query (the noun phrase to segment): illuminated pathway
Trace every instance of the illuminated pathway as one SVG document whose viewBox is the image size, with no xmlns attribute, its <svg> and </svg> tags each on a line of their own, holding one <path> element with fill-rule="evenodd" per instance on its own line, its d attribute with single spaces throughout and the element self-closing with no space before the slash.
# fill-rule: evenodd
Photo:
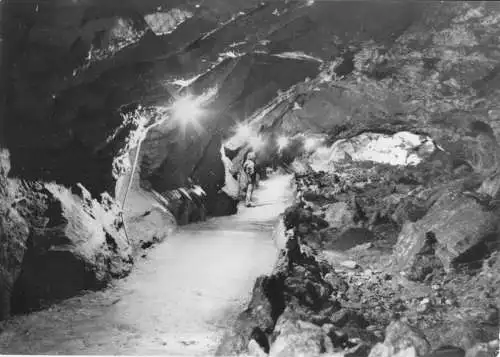
<svg viewBox="0 0 500 357">
<path fill-rule="evenodd" d="M 208 221 L 187 226 L 161 244 L 151 250 L 146 258 L 137 263 L 132 274 L 127 278 L 117 282 L 115 287 L 68 300 L 50 309 L 15 319 L 4 326 L 4 330 L 0 335 L 0 353 L 23 354 L 69 354 L 204 355 L 213 353 L 225 328 L 246 305 L 256 277 L 270 272 L 276 259 L 277 251 L 271 237 L 272 229 L 286 205 L 289 177 L 279 176 L 264 182 L 257 194 L 257 206 L 252 208 L 241 208 L 239 215 L 215 218 Z"/>
</svg>

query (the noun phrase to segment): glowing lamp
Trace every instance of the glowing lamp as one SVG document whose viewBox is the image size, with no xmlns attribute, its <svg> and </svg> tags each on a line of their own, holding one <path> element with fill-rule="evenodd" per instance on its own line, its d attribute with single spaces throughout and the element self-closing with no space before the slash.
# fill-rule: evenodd
<svg viewBox="0 0 500 357">
<path fill-rule="evenodd" d="M 289 139 L 287 137 L 281 136 L 283 137 L 279 137 L 277 141 L 278 147 L 280 151 L 284 149 L 289 143 Z"/>
<path fill-rule="evenodd" d="M 175 100 L 171 107 L 172 113 L 173 118 L 183 123 L 194 122 L 202 115 L 203 111 L 201 107 L 202 101 L 191 95 L 185 95 L 187 96 L 180 97 Z"/>
</svg>

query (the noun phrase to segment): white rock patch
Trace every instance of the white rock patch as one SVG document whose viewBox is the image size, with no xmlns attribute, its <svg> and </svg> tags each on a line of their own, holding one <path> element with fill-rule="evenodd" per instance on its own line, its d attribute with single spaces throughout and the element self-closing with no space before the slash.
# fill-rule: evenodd
<svg viewBox="0 0 500 357">
<path fill-rule="evenodd" d="M 432 140 L 428 137 L 407 132 L 399 132 L 392 135 L 373 133 L 364 133 L 352 138 L 340 140 L 336 142 L 329 148 L 319 148 L 311 157 L 311 166 L 316 170 L 327 170 L 336 162 L 345 160 L 350 158 L 354 161 L 369 161 L 393 165 L 417 165 L 437 148 Z"/>
<path fill-rule="evenodd" d="M 281 58 L 294 59 L 308 61 L 314 61 L 322 63 L 322 59 L 309 55 L 299 51 L 300 52 L 285 52 L 278 54 L 273 55 L 273 56 Z"/>
<path fill-rule="evenodd" d="M 144 18 L 147 23 L 153 32 L 157 35 L 164 35 L 168 34 L 172 32 L 182 23 L 193 16 L 193 13 L 175 8 L 167 12 L 159 12 L 146 15 Z"/>
</svg>

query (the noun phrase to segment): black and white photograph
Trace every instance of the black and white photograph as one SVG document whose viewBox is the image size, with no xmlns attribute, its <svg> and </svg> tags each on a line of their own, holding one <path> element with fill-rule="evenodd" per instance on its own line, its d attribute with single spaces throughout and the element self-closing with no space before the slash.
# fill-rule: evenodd
<svg viewBox="0 0 500 357">
<path fill-rule="evenodd" d="M 93 356 L 392 357 L 500 357 L 500 1 L 378 0 L 0 0 L 0 355 Z"/>
</svg>

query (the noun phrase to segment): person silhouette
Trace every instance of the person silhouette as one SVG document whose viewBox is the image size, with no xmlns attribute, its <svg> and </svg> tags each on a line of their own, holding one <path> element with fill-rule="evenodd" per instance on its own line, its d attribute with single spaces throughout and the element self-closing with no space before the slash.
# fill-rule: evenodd
<svg viewBox="0 0 500 357">
<path fill-rule="evenodd" d="M 247 155 L 245 161 L 243 165 L 243 172 L 246 177 L 246 190 L 245 203 L 247 207 L 252 207 L 252 198 L 254 189 L 257 182 L 256 154 L 251 150 Z"/>
</svg>

